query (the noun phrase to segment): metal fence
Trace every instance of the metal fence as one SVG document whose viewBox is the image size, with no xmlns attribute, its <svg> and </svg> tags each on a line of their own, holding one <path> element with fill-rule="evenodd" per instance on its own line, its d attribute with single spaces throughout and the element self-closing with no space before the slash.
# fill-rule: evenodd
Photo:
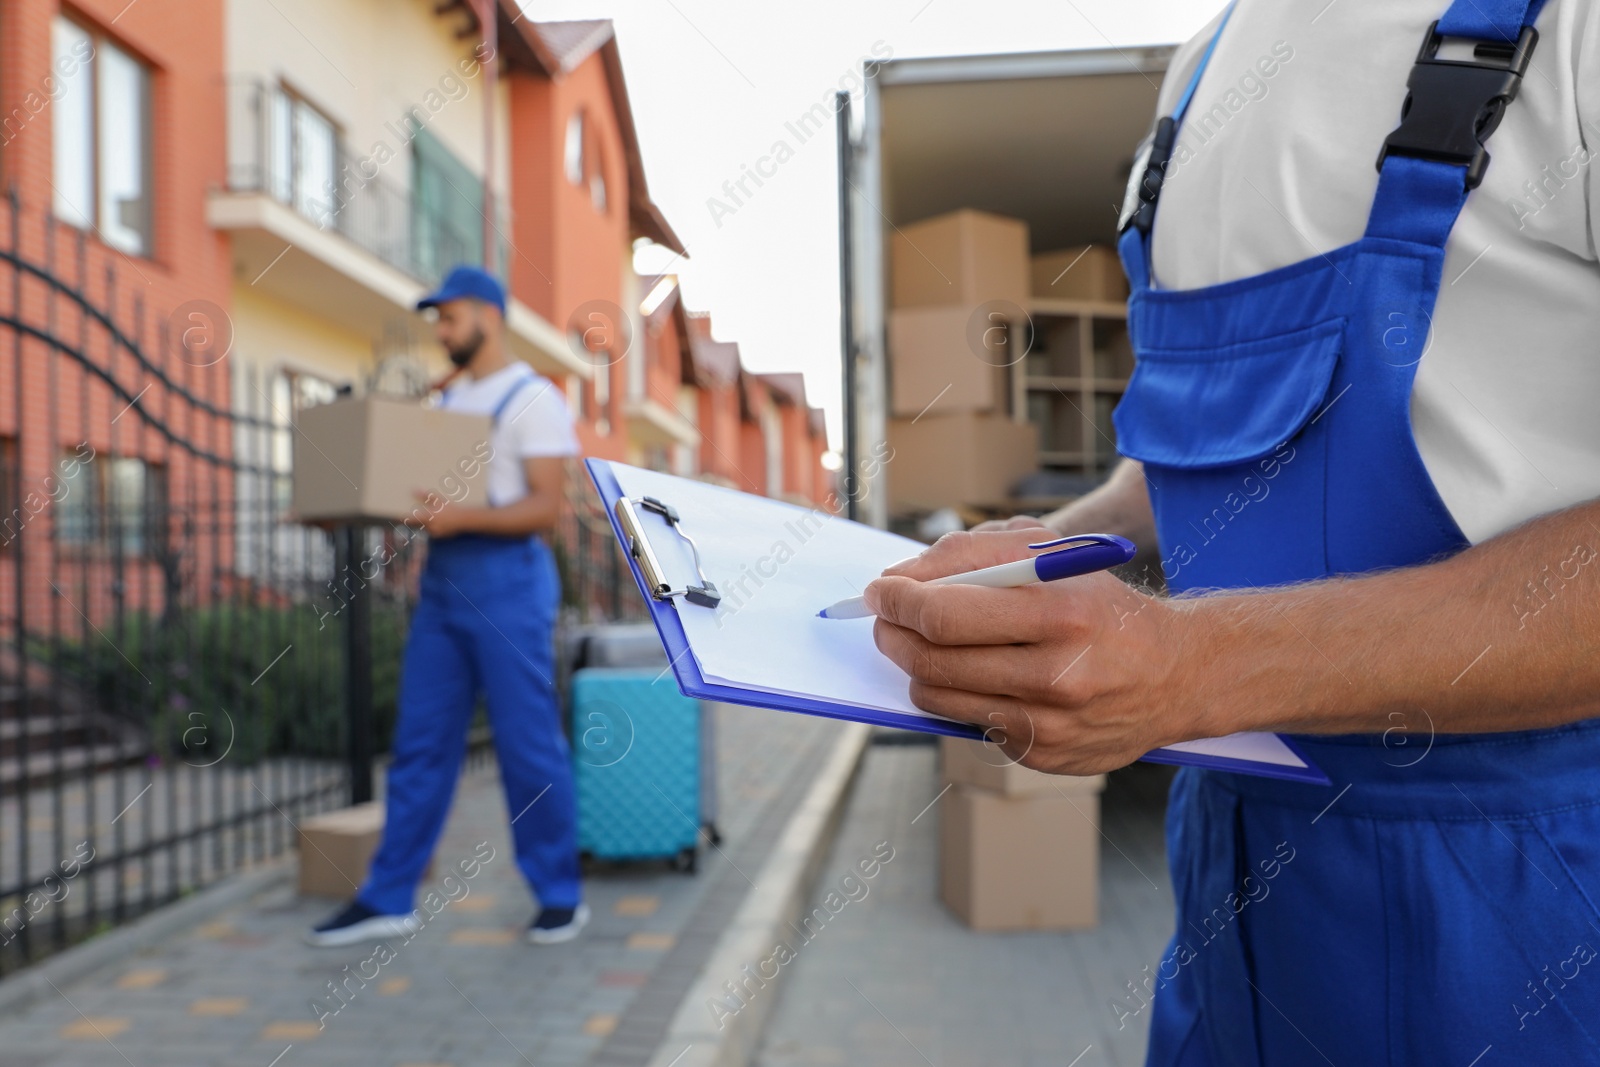
<svg viewBox="0 0 1600 1067">
<path fill-rule="evenodd" d="M 171 323 L 119 277 L 129 267 L 79 230 L 21 210 L 14 195 L 0 203 L 0 978 L 24 964 L 290 848 L 300 819 L 369 794 L 373 757 L 385 749 L 394 716 L 401 649 L 423 551 L 393 529 L 344 529 L 338 535 L 286 521 L 297 387 L 294 376 L 198 358 Z M 566 621 L 638 615 L 643 609 L 596 504 L 575 482 L 573 501 L 554 540 L 564 576 Z"/>
</svg>

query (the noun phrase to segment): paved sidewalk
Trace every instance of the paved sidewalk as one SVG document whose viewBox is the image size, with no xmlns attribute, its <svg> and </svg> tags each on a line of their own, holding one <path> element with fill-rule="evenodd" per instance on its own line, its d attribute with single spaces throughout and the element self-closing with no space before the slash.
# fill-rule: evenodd
<svg viewBox="0 0 1600 1067">
<path fill-rule="evenodd" d="M 1108 1002 L 1157 958 L 1170 935 L 1173 909 L 1161 834 L 1169 769 L 1139 764 L 1110 775 L 1102 821 L 1101 926 L 1077 933 L 975 933 L 962 926 L 937 900 L 937 749 L 927 745 L 895 745 L 870 748 L 814 896 L 817 902 L 882 841 L 895 850 L 865 897 L 846 905 L 765 991 L 779 998 L 756 1061 L 762 1067 L 869 1064 L 875 1067 L 973 1067 L 1002 1063 L 1010 1067 L 1137 1067 L 1144 1062 L 1148 1018 L 1136 1017 L 1120 1030 Z"/>
<path fill-rule="evenodd" d="M 697 877 L 649 865 L 590 872 L 585 890 L 595 918 L 582 938 L 565 946 L 533 947 L 522 939 L 533 905 L 512 860 L 503 801 L 493 768 L 465 775 L 426 890 L 486 841 L 495 852 L 461 898 L 449 904 L 409 943 L 397 944 L 392 961 L 372 963 L 372 947 L 315 950 L 300 942 L 301 933 L 338 903 L 296 899 L 292 886 L 275 889 L 191 932 L 74 985 L 0 1022 L 0 1067 L 139 1067 L 453 1064 L 476 1067 L 644 1062 L 652 1034 L 665 1025 L 724 908 L 729 918 L 742 899 L 742 873 L 760 862 L 782 819 L 836 740 L 841 724 L 803 716 L 719 706 L 722 849 L 705 848 Z M 328 982 L 346 982 L 346 1004 L 320 1024 L 312 1000 L 329 995 Z"/>
</svg>

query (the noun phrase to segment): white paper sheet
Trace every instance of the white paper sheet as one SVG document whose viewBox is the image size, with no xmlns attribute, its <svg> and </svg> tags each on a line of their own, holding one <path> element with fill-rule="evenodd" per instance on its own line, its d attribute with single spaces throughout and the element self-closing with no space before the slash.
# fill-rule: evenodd
<svg viewBox="0 0 1600 1067">
<path fill-rule="evenodd" d="M 1302 768 L 1308 765 L 1274 733 L 1238 733 L 1221 738 L 1190 741 L 1167 746 L 1161 751 L 1176 752 L 1269 764 L 1279 766 Z"/>
<path fill-rule="evenodd" d="M 698 544 L 706 577 L 715 584 L 723 599 L 716 610 L 674 600 L 692 652 L 706 680 L 749 690 L 820 699 L 862 708 L 935 718 L 910 703 L 907 675 L 877 650 L 872 637 L 873 619 L 823 620 L 815 614 L 824 607 L 857 594 L 890 563 L 916 554 L 926 547 L 919 542 L 832 515 L 675 476 L 615 463 L 609 465 L 623 493 L 632 499 L 653 495 L 678 509 L 683 530 Z M 1170 746 L 1170 751 L 1293 767 L 1307 766 L 1274 733 L 1243 733 Z M 686 543 L 656 514 L 641 511 L 641 521 L 669 582 L 676 589 L 695 579 L 693 557 Z"/>
<path fill-rule="evenodd" d="M 682 516 L 682 527 L 698 544 L 706 574 L 724 598 L 715 611 L 677 600 L 676 606 L 692 651 L 706 680 L 763 691 L 806 696 L 867 708 L 927 716 L 908 699 L 908 676 L 877 650 L 872 639 L 873 620 L 823 620 L 815 613 L 834 602 L 857 594 L 889 564 L 920 552 L 922 543 L 835 516 L 668 475 L 613 463 L 618 484 L 628 497 L 654 496 L 672 504 Z M 695 574 L 689 549 L 658 516 L 645 512 L 641 519 L 669 581 L 678 588 Z"/>
</svg>

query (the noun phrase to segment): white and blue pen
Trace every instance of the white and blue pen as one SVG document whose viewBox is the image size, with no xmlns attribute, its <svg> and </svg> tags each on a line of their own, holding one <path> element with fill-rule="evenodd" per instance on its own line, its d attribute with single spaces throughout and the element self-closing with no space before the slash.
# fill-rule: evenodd
<svg viewBox="0 0 1600 1067">
<path fill-rule="evenodd" d="M 1129 562 L 1137 551 L 1134 543 L 1120 536 L 1107 534 L 1083 534 L 1028 545 L 1032 550 L 1059 549 L 1022 560 L 930 580 L 927 585 L 970 585 L 997 588 L 1007 588 L 1052 581 L 1102 570 Z M 842 600 L 818 612 L 818 617 L 835 620 L 865 618 L 875 614 L 866 605 L 864 597 L 858 596 Z"/>
</svg>

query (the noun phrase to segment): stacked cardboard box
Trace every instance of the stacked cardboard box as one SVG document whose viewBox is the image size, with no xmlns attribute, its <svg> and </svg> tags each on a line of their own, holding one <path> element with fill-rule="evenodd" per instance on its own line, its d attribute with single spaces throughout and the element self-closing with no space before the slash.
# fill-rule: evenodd
<svg viewBox="0 0 1600 1067">
<path fill-rule="evenodd" d="M 891 303 L 888 325 L 891 396 L 890 443 L 896 455 L 887 473 L 892 508 L 900 512 L 1005 500 L 1014 481 L 1036 467 L 1037 434 L 1029 424 L 1014 422 L 1006 411 L 1018 327 L 1029 298 L 1028 226 L 1019 220 L 972 210 L 960 210 L 897 229 L 891 244 Z M 953 456 L 959 473 L 951 477 Z"/>
<path fill-rule="evenodd" d="M 1005 416 L 967 414 L 891 420 L 887 432 L 892 458 L 887 465 L 892 498 L 898 509 L 934 510 L 940 507 L 1004 502 L 1010 486 L 1037 468 L 1038 430 L 1030 423 L 1018 423 Z"/>
<path fill-rule="evenodd" d="M 1032 256 L 1030 267 L 1032 296 L 1042 298 L 1118 304 L 1127 300 L 1129 293 L 1126 277 L 1115 249 L 1110 246 L 1092 244 Z"/>
<path fill-rule="evenodd" d="M 941 743 L 942 780 L 951 787 L 940 802 L 940 890 L 944 904 L 973 929 L 989 931 L 1028 929 L 1082 929 L 1098 924 L 1099 802 L 1105 776 L 1078 778 L 1043 774 L 1011 762 L 996 746 L 945 737 Z"/>
</svg>

